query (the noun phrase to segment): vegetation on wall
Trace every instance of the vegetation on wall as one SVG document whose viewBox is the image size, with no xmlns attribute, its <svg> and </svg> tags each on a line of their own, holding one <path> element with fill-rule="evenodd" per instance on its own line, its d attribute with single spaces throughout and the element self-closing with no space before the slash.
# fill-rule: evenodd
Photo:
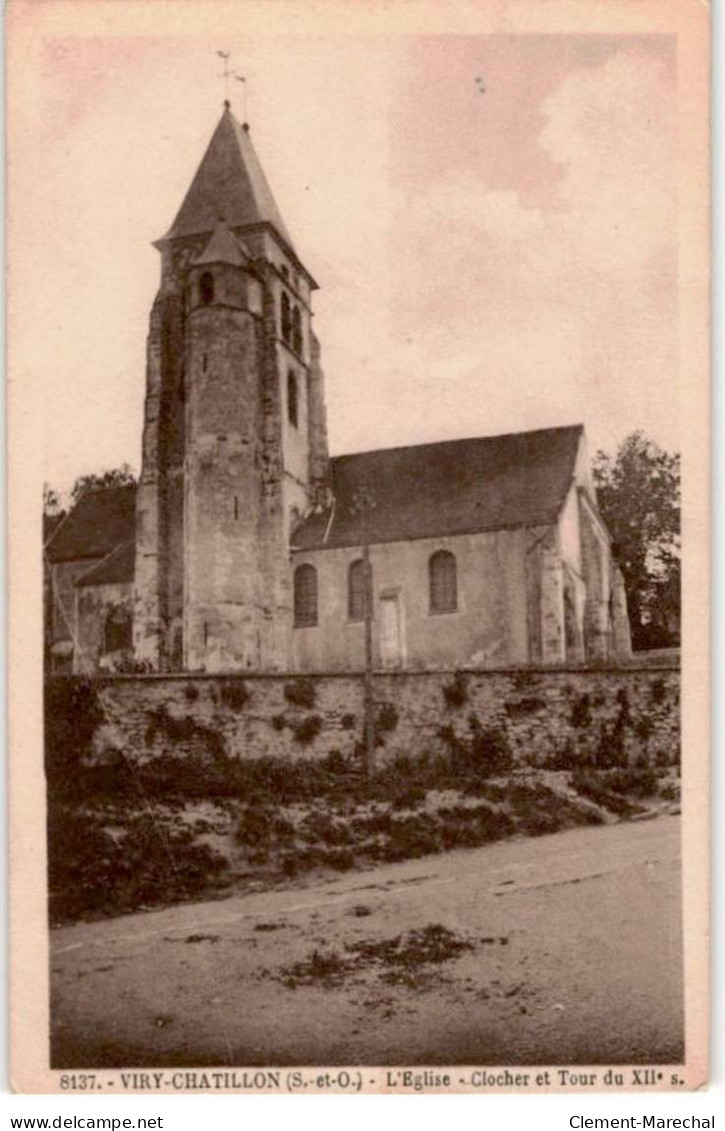
<svg viewBox="0 0 725 1131">
<path fill-rule="evenodd" d="M 234 710 L 242 710 L 251 697 L 248 688 L 243 680 L 235 679 L 227 679 L 222 682 L 220 693 L 221 701 L 224 705 L 229 707 Z"/>
<path fill-rule="evenodd" d="M 316 699 L 316 689 L 314 680 L 308 677 L 301 676 L 284 684 L 284 694 L 285 698 L 290 704 L 310 709 L 314 706 Z"/>
<path fill-rule="evenodd" d="M 389 702 L 381 703 L 378 709 L 376 723 L 376 729 L 381 732 L 385 733 L 394 731 L 398 725 L 399 715 L 396 706 Z"/>
<path fill-rule="evenodd" d="M 454 709 L 462 707 L 466 702 L 468 698 L 468 683 L 464 674 L 460 672 L 456 672 L 453 679 L 448 683 L 443 685 L 443 694 L 446 705 L 449 709 Z"/>
<path fill-rule="evenodd" d="M 513 768 L 513 759 L 507 734 L 502 727 L 483 727 L 475 713 L 471 713 L 468 720 L 469 727 L 468 736 L 462 739 L 451 726 L 445 726 L 440 729 L 439 736 L 448 749 L 454 770 L 465 775 L 471 774 L 482 777 L 487 777 L 510 772 Z"/>
<path fill-rule="evenodd" d="M 291 727 L 295 740 L 299 743 L 304 745 L 310 743 L 321 733 L 323 722 L 319 715 L 311 715 L 303 718 L 292 723 Z"/>
</svg>

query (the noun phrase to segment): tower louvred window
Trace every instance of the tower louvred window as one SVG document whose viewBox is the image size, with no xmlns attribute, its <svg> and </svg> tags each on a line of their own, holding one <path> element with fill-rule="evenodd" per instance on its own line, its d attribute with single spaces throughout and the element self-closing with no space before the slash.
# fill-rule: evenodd
<svg viewBox="0 0 725 1131">
<path fill-rule="evenodd" d="M 200 297 L 203 305 L 210 305 L 214 300 L 214 289 L 215 291 L 214 279 L 211 273 L 207 272 L 201 275 L 200 284 Z"/>
<path fill-rule="evenodd" d="M 289 421 L 294 427 L 298 427 L 298 387 L 296 375 L 291 370 L 288 374 L 287 391 L 287 408 Z"/>
<path fill-rule="evenodd" d="M 292 328 L 292 344 L 295 351 L 300 355 L 302 351 L 302 341 L 301 318 L 299 307 L 294 306 L 292 319 L 293 323 Z"/>
<path fill-rule="evenodd" d="M 294 622 L 296 626 L 313 626 L 318 624 L 318 606 L 317 571 L 312 565 L 306 564 L 296 568 L 294 575 Z"/>
<path fill-rule="evenodd" d="M 433 554 L 429 561 L 430 607 L 430 611 L 434 613 L 453 612 L 457 610 L 457 568 L 455 556 L 450 552 L 442 550 Z"/>
<path fill-rule="evenodd" d="M 283 341 L 287 343 L 290 341 L 291 329 L 291 317 L 290 302 L 286 292 L 283 292 L 281 299 L 281 334 Z"/>
</svg>

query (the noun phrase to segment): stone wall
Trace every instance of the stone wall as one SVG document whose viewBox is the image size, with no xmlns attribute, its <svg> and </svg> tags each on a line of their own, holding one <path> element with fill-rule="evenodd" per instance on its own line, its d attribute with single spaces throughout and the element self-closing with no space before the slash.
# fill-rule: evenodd
<svg viewBox="0 0 725 1131">
<path fill-rule="evenodd" d="M 656 765 L 676 761 L 679 755 L 679 670 L 672 666 L 623 668 L 574 668 L 483 671 L 387 672 L 375 676 L 375 699 L 386 728 L 380 730 L 379 762 L 395 756 L 450 752 L 451 741 L 469 739 L 472 715 L 481 727 L 505 733 L 517 764 L 539 765 L 590 760 L 602 749 L 620 750 L 631 764 L 643 759 Z M 140 761 L 166 754 L 182 756 L 194 753 L 241 758 L 272 756 L 288 759 L 325 757 L 334 751 L 353 757 L 363 734 L 363 683 L 361 674 L 325 674 L 312 677 L 291 675 L 201 676 L 115 676 L 98 679 L 98 686 L 109 721 L 96 734 L 95 749 L 99 757 L 117 748 Z"/>
</svg>

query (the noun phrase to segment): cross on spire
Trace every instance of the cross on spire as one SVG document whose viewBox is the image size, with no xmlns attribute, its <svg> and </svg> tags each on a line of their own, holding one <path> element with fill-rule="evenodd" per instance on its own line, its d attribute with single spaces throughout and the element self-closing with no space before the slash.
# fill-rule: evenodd
<svg viewBox="0 0 725 1131">
<path fill-rule="evenodd" d="M 230 79 L 238 82 L 242 85 L 243 93 L 243 112 L 242 119 L 244 124 L 247 125 L 247 93 L 246 78 L 234 70 L 231 52 L 225 51 L 217 50 L 215 54 L 223 60 L 223 70 L 219 76 L 224 81 L 224 105 L 227 110 L 231 107 L 230 96 Z"/>
</svg>

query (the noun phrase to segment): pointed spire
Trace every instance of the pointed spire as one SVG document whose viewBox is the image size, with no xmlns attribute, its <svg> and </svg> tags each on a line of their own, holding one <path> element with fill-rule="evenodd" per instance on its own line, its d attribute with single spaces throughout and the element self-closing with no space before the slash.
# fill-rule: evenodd
<svg viewBox="0 0 725 1131">
<path fill-rule="evenodd" d="M 220 222 L 236 227 L 269 223 L 294 253 L 294 248 L 252 144 L 247 123 L 240 125 L 232 115 L 229 102 L 225 101 L 223 114 L 172 227 L 164 238 L 170 239 L 216 229 Z"/>
</svg>

